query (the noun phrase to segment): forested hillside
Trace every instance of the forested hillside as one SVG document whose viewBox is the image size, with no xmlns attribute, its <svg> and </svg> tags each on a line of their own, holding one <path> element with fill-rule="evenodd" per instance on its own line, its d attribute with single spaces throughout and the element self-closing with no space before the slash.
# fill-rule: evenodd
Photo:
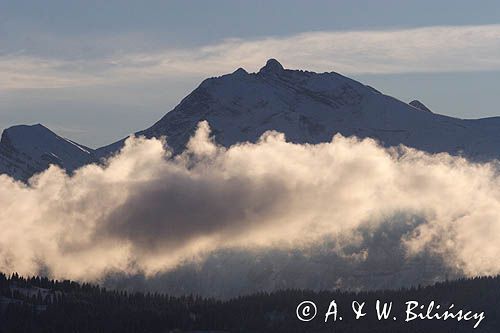
<svg viewBox="0 0 500 333">
<path fill-rule="evenodd" d="M 497 332 L 500 325 L 500 277 L 487 277 L 440 283 L 432 286 L 392 291 L 354 292 L 332 291 L 317 292 L 298 290 L 289 290 L 244 296 L 225 301 L 189 296 L 178 298 L 160 294 L 149 294 L 107 290 L 93 284 L 81 284 L 70 281 L 56 281 L 40 277 L 23 278 L 16 274 L 9 276 L 0 274 L 0 332 L 174 332 L 197 331 L 258 332 L 448 332 Z M 405 322 L 405 302 L 409 300 L 416 300 L 421 304 L 427 304 L 432 300 L 446 308 L 455 303 L 455 310 L 462 309 L 485 313 L 485 318 L 475 330 L 473 321 L 416 320 Z M 317 304 L 318 314 L 311 322 L 300 322 L 296 316 L 296 307 L 302 300 L 312 300 Z M 377 298 L 384 302 L 394 301 L 391 315 L 398 316 L 397 320 L 378 320 L 374 309 Z M 324 322 L 325 314 L 332 299 L 336 301 L 342 320 Z M 350 304 L 354 300 L 366 302 L 365 311 L 367 315 L 356 321 Z"/>
</svg>

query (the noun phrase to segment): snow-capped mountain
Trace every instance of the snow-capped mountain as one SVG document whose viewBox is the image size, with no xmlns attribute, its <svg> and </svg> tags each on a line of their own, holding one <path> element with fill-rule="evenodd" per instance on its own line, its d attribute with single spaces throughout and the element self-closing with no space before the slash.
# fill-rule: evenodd
<svg viewBox="0 0 500 333">
<path fill-rule="evenodd" d="M 433 113 L 422 102 L 414 101 L 407 104 L 361 83 L 333 72 L 323 73 L 285 69 L 277 60 L 271 59 L 256 73 L 249 73 L 241 68 L 230 74 L 205 80 L 177 106 L 151 127 L 135 134 L 150 137 L 166 136 L 169 144 L 177 152 L 181 151 L 201 120 L 208 120 L 217 142 L 226 146 L 243 141 L 256 141 L 266 130 L 276 130 L 284 133 L 289 141 L 315 143 L 329 141 L 336 132 L 346 136 L 371 137 L 388 146 L 402 144 L 429 152 L 447 152 L 481 160 L 500 157 L 500 117 L 471 120 L 464 120 Z M 71 171 L 80 166 L 117 151 L 123 144 L 124 139 L 94 151 L 59 136 L 40 125 L 30 126 L 15 126 L 4 131 L 0 145 L 0 171 L 24 180 L 33 174 L 44 169 L 51 163 L 58 164 Z"/>
<path fill-rule="evenodd" d="M 182 150 L 200 120 L 208 120 L 216 141 L 226 146 L 243 141 L 254 141 L 267 130 L 276 130 L 284 133 L 289 141 L 315 143 L 329 141 L 336 132 L 347 136 L 374 137 L 387 146 L 402 144 L 430 152 L 448 152 L 454 154 L 462 154 L 475 159 L 495 158 L 500 156 L 500 117 L 472 120 L 464 120 L 432 113 L 425 105 L 417 100 L 407 104 L 361 83 L 333 72 L 323 73 L 284 69 L 278 61 L 270 59 L 258 73 L 247 73 L 242 67 L 231 74 L 205 80 L 177 106 L 151 127 L 136 134 L 148 137 L 166 136 L 169 143 L 176 151 Z M 99 149 L 95 152 L 101 156 L 117 150 L 124 141 L 120 141 Z"/>
<path fill-rule="evenodd" d="M 37 124 L 30 126 L 25 125 L 13 126 L 3 131 L 0 143 L 0 173 L 5 173 L 19 180 L 26 180 L 34 174 L 44 170 L 51 164 L 55 164 L 60 166 L 70 172 L 83 165 L 94 161 L 93 150 L 91 149 L 59 136 L 42 125 Z"/>
</svg>

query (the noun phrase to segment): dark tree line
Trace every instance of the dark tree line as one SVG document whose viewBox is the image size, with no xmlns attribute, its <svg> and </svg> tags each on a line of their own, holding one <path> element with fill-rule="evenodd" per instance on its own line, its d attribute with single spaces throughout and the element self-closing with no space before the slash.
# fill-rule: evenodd
<svg viewBox="0 0 500 333">
<path fill-rule="evenodd" d="M 39 276 L 26 278 L 15 274 L 8 276 L 0 273 L 0 332 L 174 332 L 197 331 L 256 332 L 473 332 L 500 332 L 500 277 L 484 277 L 439 283 L 432 286 L 411 288 L 394 291 L 374 291 L 366 292 L 287 290 L 270 293 L 259 293 L 227 300 L 208 299 L 194 296 L 174 297 L 157 293 L 131 293 L 123 291 L 109 290 L 93 284 L 52 280 Z M 454 303 L 459 308 L 485 312 L 486 318 L 477 329 L 473 329 L 473 322 L 415 320 L 409 323 L 403 321 L 406 300 L 417 300 L 424 305 L 433 300 L 445 306 Z M 296 306 L 304 300 L 313 300 L 318 308 L 318 316 L 308 323 L 296 319 Z M 377 299 L 387 302 L 394 301 L 392 313 L 398 316 L 398 320 L 379 321 L 374 310 Z M 342 321 L 324 323 L 324 315 L 332 299 L 338 304 L 339 313 L 344 317 Z M 352 300 L 365 301 L 366 316 L 356 322 L 351 309 Z"/>
</svg>

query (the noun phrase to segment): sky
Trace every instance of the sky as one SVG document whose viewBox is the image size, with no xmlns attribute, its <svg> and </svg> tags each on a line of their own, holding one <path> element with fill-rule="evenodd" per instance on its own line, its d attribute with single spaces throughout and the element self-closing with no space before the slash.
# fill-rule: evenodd
<svg viewBox="0 0 500 333">
<path fill-rule="evenodd" d="M 240 66 L 250 71 L 257 71 L 268 58 L 277 58 L 285 67 L 320 71 L 335 71 L 351 77 L 404 101 L 418 99 L 435 112 L 463 118 L 476 118 L 500 115 L 497 99 L 500 89 L 500 1 L 429 1 L 363 0 L 355 1 L 132 1 L 128 0 L 90 1 L 0 1 L 0 129 L 23 123 L 41 123 L 58 133 L 90 147 L 100 147 L 149 126 L 170 110 L 205 78 L 231 72 Z"/>
</svg>

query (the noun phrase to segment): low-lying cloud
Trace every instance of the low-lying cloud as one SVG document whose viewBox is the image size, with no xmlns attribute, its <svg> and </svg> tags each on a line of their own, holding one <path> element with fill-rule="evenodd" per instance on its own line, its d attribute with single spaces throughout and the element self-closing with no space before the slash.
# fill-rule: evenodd
<svg viewBox="0 0 500 333">
<path fill-rule="evenodd" d="M 356 274 L 369 275 L 382 268 L 385 273 L 404 268 L 404 262 L 416 265 L 429 258 L 442 269 L 429 273 L 426 279 L 440 276 L 444 271 L 467 276 L 500 273 L 500 179 L 496 162 L 478 164 L 446 154 L 432 155 L 405 147 L 386 149 L 370 139 L 359 140 L 336 135 L 331 142 L 314 145 L 288 143 L 280 132 L 266 132 L 257 143 L 243 143 L 226 148 L 216 145 L 211 138 L 208 124 L 203 121 L 182 155 L 172 156 L 163 140 L 130 137 L 121 151 L 102 165 L 87 165 L 69 176 L 55 166 L 32 178 L 29 185 L 17 182 L 5 175 L 0 175 L 0 270 L 6 272 L 16 271 L 25 274 L 45 273 L 53 277 L 96 281 L 114 275 L 144 275 L 150 278 L 163 274 L 184 282 L 181 272 L 189 267 L 189 274 L 199 274 L 208 280 L 211 272 L 224 271 L 235 279 L 252 274 L 267 282 L 272 276 L 281 278 L 274 287 L 293 286 L 293 279 L 302 281 L 300 286 L 317 280 L 304 276 L 317 259 L 334 256 L 338 266 L 314 266 L 316 278 L 328 282 L 310 287 L 360 287 L 348 281 Z M 195 287 L 183 286 L 183 291 L 193 291 Z M 410 275 L 399 272 L 400 279 Z"/>
</svg>

